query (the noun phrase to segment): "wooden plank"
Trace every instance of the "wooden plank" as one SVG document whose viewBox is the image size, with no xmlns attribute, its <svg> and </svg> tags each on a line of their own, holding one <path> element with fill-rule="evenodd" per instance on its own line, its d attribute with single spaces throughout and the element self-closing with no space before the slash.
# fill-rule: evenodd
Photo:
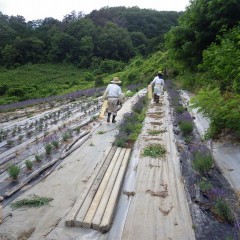
<svg viewBox="0 0 240 240">
<path fill-rule="evenodd" d="M 79 227 L 81 227 L 84 219 L 90 206 L 97 191 L 105 174 L 114 155 L 117 149 L 117 147 L 113 147 L 111 151 L 108 155 L 104 163 L 95 180 L 82 205 L 79 211 L 74 220 L 74 226 Z"/>
<path fill-rule="evenodd" d="M 102 221 L 99 227 L 99 232 L 100 230 L 103 234 L 104 233 L 110 230 L 112 224 L 113 216 L 117 203 L 117 198 L 118 198 L 121 187 L 126 169 L 128 164 L 129 157 L 131 152 L 131 149 L 127 149 L 118 175 L 113 189 L 107 205 L 106 208 L 106 210 L 103 216 Z"/>
<path fill-rule="evenodd" d="M 99 227 L 107 205 L 109 199 L 117 177 L 119 172 L 120 167 L 124 158 L 125 152 L 126 152 L 126 148 L 123 148 L 121 151 L 116 164 L 112 173 L 109 181 L 102 197 L 99 205 L 94 217 L 92 221 L 92 227 L 93 229 L 98 230 Z"/>
<path fill-rule="evenodd" d="M 101 120 L 104 116 L 107 108 L 108 102 L 107 100 L 104 100 L 100 113 L 99 117 Z"/>
<path fill-rule="evenodd" d="M 153 98 L 152 87 L 151 85 L 148 85 L 148 99 L 152 99 Z"/>
<path fill-rule="evenodd" d="M 116 148 L 109 147 L 104 154 L 104 159 L 101 164 L 98 165 L 95 170 L 93 175 L 86 184 L 83 189 L 80 196 L 76 201 L 72 208 L 69 212 L 65 218 L 65 225 L 71 227 L 69 226 L 74 226 L 74 221 L 79 211 L 79 210 L 83 203 L 89 191 L 95 180 L 99 174 L 99 172 L 101 172 L 104 165 L 112 151 L 116 152 Z"/>
<path fill-rule="evenodd" d="M 94 216 L 101 199 L 102 196 L 109 180 L 112 172 L 116 163 L 121 150 L 121 148 L 117 148 L 117 149 L 106 173 L 104 176 L 104 177 L 94 198 L 82 223 L 82 227 L 86 228 L 90 228 L 92 223 L 92 220 Z"/>
</svg>

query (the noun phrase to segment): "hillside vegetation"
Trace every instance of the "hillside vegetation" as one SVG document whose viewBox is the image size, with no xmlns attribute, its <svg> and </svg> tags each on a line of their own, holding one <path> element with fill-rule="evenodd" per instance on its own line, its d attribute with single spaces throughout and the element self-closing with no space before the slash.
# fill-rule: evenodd
<svg viewBox="0 0 240 240">
<path fill-rule="evenodd" d="M 233 133 L 236 137 L 240 139 L 240 60 L 240 2 L 236 0 L 231 0 L 227 1 L 221 0 L 193 0 L 183 15 L 179 18 L 178 25 L 174 27 L 167 33 L 165 42 L 168 55 L 168 67 L 175 76 L 182 81 L 183 88 L 196 92 L 198 94 L 193 103 L 195 107 L 199 107 L 199 111 L 203 112 L 205 116 L 209 117 L 211 121 L 211 126 L 207 134 L 208 137 L 216 137 L 221 133 Z"/>
<path fill-rule="evenodd" d="M 22 16 L 7 16 L 0 13 L 0 26 L 1 30 L 0 49 L 0 63 L 1 67 L 0 84 L 0 92 L 1 100 L 0 104 L 4 104 L 27 99 L 61 94 L 84 88 L 106 85 L 116 74 L 122 79 L 124 86 L 134 83 L 140 83 L 147 85 L 152 79 L 158 70 L 163 70 L 170 77 L 181 83 L 181 87 L 196 93 L 196 97 L 193 101 L 193 106 L 199 108 L 211 121 L 211 126 L 206 136 L 217 137 L 221 133 L 228 133 L 233 134 L 240 139 L 240 48 L 240 2 L 236 0 L 192 0 L 184 12 L 162 12 L 146 9 L 118 7 L 95 10 L 88 14 L 72 12 L 64 17 L 62 21 L 51 18 L 41 20 L 26 22 Z"/>
<path fill-rule="evenodd" d="M 1 67 L 0 84 L 0 104 L 6 104 L 36 98 L 40 98 L 72 92 L 81 89 L 86 89 L 90 87 L 99 87 L 109 82 L 114 74 L 119 74 L 125 85 L 149 79 L 149 74 L 155 74 L 157 66 L 155 61 L 154 67 L 149 67 L 145 70 L 141 69 L 146 57 L 162 48 L 164 35 L 172 26 L 177 24 L 177 18 L 182 14 L 177 12 L 159 12 L 154 10 L 142 9 L 136 8 L 117 7 L 115 8 L 105 8 L 93 12 L 86 16 L 81 13 L 72 12 L 64 17 L 62 21 L 51 18 L 46 18 L 42 20 L 32 21 L 26 22 L 23 16 L 8 16 L 0 13 L 0 27 L 1 31 L 0 48 L 0 63 Z"/>
</svg>

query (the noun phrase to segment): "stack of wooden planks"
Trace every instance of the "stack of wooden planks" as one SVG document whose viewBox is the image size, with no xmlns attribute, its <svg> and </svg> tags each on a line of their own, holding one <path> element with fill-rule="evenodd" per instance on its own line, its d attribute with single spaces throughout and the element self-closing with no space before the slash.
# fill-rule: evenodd
<svg viewBox="0 0 240 240">
<path fill-rule="evenodd" d="M 100 231 L 104 233 L 110 230 L 112 223 L 114 213 L 117 203 L 118 198 L 130 155 L 131 149 L 116 147 L 112 147 L 107 150 L 105 156 L 104 161 L 95 169 L 95 173 L 90 181 L 89 180 L 84 189 L 66 218 L 65 225 L 68 226 L 73 226 L 87 228 L 92 228 Z"/>
</svg>

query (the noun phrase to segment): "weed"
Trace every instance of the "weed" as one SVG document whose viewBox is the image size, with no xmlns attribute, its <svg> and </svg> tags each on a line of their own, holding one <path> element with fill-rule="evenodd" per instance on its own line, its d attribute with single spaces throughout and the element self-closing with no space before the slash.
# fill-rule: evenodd
<svg viewBox="0 0 240 240">
<path fill-rule="evenodd" d="M 14 209 L 26 207 L 40 207 L 44 205 L 49 205 L 49 204 L 53 199 L 54 198 L 42 197 L 41 197 L 37 195 L 32 195 L 31 197 L 27 199 L 27 198 L 19 200 L 11 204 L 11 207 Z"/>
<path fill-rule="evenodd" d="M 153 158 L 156 158 L 164 156 L 166 152 L 166 150 L 162 145 L 158 144 L 154 144 L 147 146 L 144 150 L 143 155 L 145 156 L 149 156 Z"/>
<path fill-rule="evenodd" d="M 162 130 L 149 130 L 148 133 L 150 135 L 157 135 L 166 131 Z"/>
<path fill-rule="evenodd" d="M 101 134 L 99 135 L 104 134 L 107 132 L 103 131 L 98 131 L 97 134 Z"/>
<path fill-rule="evenodd" d="M 8 171 L 9 176 L 13 178 L 15 181 L 18 177 L 20 172 L 20 167 L 16 165 L 12 165 L 8 168 L 7 172 Z"/>
<path fill-rule="evenodd" d="M 211 168 L 213 164 L 213 159 L 211 155 L 200 153 L 202 152 L 196 152 L 194 155 L 194 159 L 192 165 L 193 165 L 193 169 L 199 172 L 200 175 L 204 175 L 208 173 Z"/>
</svg>

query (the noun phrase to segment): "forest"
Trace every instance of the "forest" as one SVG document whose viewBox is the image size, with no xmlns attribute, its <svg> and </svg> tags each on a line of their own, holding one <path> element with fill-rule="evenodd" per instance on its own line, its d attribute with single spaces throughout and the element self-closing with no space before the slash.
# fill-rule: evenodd
<svg viewBox="0 0 240 240">
<path fill-rule="evenodd" d="M 177 24 L 177 18 L 182 14 L 177 12 L 159 12 L 154 10 L 140 9 L 136 7 L 131 8 L 119 7 L 113 8 L 103 8 L 98 11 L 95 10 L 88 15 L 81 13 L 72 12 L 64 17 L 62 21 L 51 18 L 40 20 L 26 22 L 23 16 L 8 16 L 0 13 L 0 72 L 1 70 L 0 93 L 1 97 L 0 104 L 5 104 L 13 102 L 62 94 L 80 89 L 104 85 L 103 79 L 109 75 L 124 70 L 132 59 L 137 56 L 144 58 L 160 49 L 163 41 L 164 35 L 173 26 Z"/>
<path fill-rule="evenodd" d="M 101 86 L 107 83 L 115 74 L 121 77 L 124 86 L 134 83 L 142 83 L 146 85 L 153 77 L 159 69 L 164 70 L 166 77 L 174 79 L 182 88 L 190 90 L 196 94 L 193 105 L 211 119 L 211 126 L 207 135 L 211 137 L 217 136 L 223 129 L 240 136 L 240 15 L 240 2 L 236 0 L 192 0 L 184 12 L 164 12 L 146 9 L 118 7 L 106 8 L 95 10 L 88 14 L 72 12 L 64 17 L 62 21 L 51 18 L 41 20 L 26 22 L 23 16 L 8 16 L 0 13 L 0 63 L 1 67 L 0 86 L 1 105 L 13 102 L 62 94 L 80 89 Z"/>
</svg>

